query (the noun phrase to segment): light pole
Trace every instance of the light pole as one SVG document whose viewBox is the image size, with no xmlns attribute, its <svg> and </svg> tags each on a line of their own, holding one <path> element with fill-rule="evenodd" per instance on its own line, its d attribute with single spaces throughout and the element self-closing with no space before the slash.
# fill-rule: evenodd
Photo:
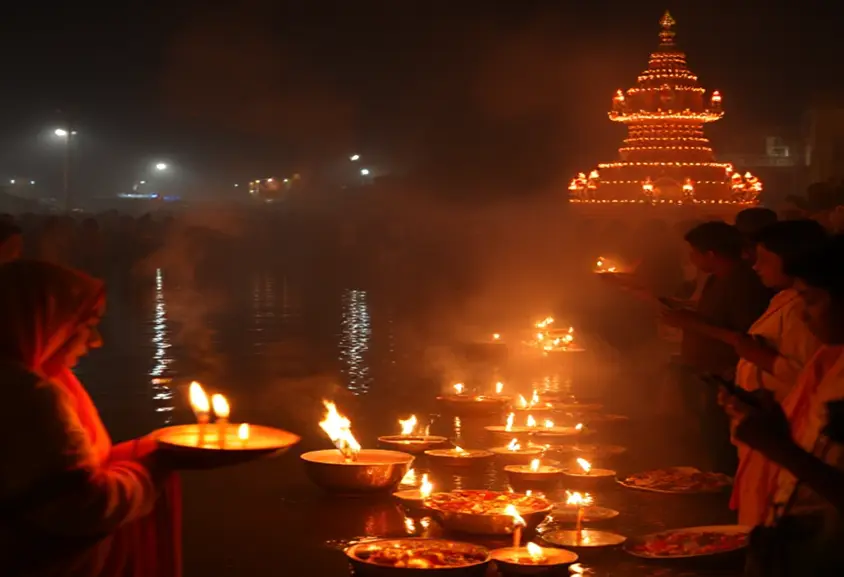
<svg viewBox="0 0 844 577">
<path fill-rule="evenodd" d="M 56 137 L 64 140 L 65 146 L 63 173 L 63 186 L 64 206 L 66 211 L 69 211 L 71 207 L 70 182 L 71 155 L 72 141 L 73 137 L 76 136 L 77 132 L 69 128 L 56 128 L 53 132 Z"/>
</svg>

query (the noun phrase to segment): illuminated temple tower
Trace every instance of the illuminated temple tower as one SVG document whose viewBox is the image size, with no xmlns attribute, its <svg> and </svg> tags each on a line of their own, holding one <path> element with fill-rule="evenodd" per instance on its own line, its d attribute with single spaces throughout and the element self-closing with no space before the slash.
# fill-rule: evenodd
<svg viewBox="0 0 844 577">
<path fill-rule="evenodd" d="M 716 162 L 710 143 L 703 130 L 705 124 L 719 120 L 723 115 L 721 96 L 717 90 L 707 96 L 704 88 L 698 86 L 698 78 L 687 67 L 686 56 L 675 43 L 674 20 L 667 11 L 660 21 L 660 45 L 650 56 L 648 68 L 638 77 L 636 86 L 625 91 L 618 90 L 613 100 L 609 119 L 627 125 L 628 135 L 619 151 L 620 161 L 601 164 L 589 173 L 580 173 L 569 185 L 572 202 L 609 203 L 672 203 L 677 204 L 706 203 L 755 204 L 763 186 L 752 174 L 736 174 L 730 164 Z"/>
</svg>

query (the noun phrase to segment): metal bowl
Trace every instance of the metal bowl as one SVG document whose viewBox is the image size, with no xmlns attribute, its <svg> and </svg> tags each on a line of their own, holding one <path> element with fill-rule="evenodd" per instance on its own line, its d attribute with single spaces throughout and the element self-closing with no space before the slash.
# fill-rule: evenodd
<svg viewBox="0 0 844 577">
<path fill-rule="evenodd" d="M 412 575 L 433 574 L 451 577 L 481 577 L 485 575 L 490 558 L 488 549 L 473 544 L 454 541 L 418 538 L 407 538 L 405 539 L 387 539 L 360 543 L 347 548 L 345 552 L 353 568 L 355 575 L 370 577 L 406 577 Z M 383 548 L 422 548 L 458 551 L 462 553 L 474 554 L 483 559 L 478 562 L 461 566 L 425 569 L 421 568 L 395 567 L 376 564 L 366 559 L 367 553 Z"/>
<path fill-rule="evenodd" d="M 461 456 L 456 455 L 453 449 L 433 449 L 424 452 L 433 466 L 462 467 L 480 467 L 484 466 L 494 458 L 494 453 L 483 450 L 465 450 Z"/>
<path fill-rule="evenodd" d="M 392 435 L 390 436 L 382 436 L 378 438 L 379 443 L 406 453 L 417 454 L 425 453 L 425 451 L 449 443 L 446 437 L 430 435 Z"/>
<path fill-rule="evenodd" d="M 506 547 L 490 551 L 491 558 L 502 573 L 517 575 L 533 575 L 555 573 L 559 568 L 572 564 L 578 560 L 578 554 L 564 549 L 542 547 L 542 551 L 545 558 L 542 563 L 532 564 L 519 563 L 518 558 L 528 556 L 525 548 Z"/>
<path fill-rule="evenodd" d="M 346 462 L 340 452 L 334 449 L 308 452 L 301 455 L 307 475 L 313 483 L 329 492 L 345 494 L 354 494 L 380 492 L 393 492 L 407 473 L 414 459 L 412 455 L 396 451 L 369 449 L 361 450 L 356 461 Z"/>
<path fill-rule="evenodd" d="M 446 531 L 476 535 L 511 535 L 513 530 L 513 518 L 505 514 L 477 514 L 456 512 L 442 509 L 429 500 L 425 500 L 424 506 Z M 553 506 L 550 502 L 547 507 L 540 510 L 528 513 L 520 513 L 526 524 L 525 532 L 534 531 L 547 517 L 551 513 Z"/>
</svg>

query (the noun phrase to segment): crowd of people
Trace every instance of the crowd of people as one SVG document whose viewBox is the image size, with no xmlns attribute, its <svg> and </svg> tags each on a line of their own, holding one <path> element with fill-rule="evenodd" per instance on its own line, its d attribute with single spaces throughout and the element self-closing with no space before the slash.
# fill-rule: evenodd
<svg viewBox="0 0 844 577">
<path fill-rule="evenodd" d="M 740 524 L 753 527 L 747 570 L 748 576 L 842 575 L 844 557 L 844 450 L 844 237 L 832 235 L 814 220 L 777 220 L 775 212 L 755 208 L 738 215 L 734 226 L 718 220 L 697 223 L 684 233 L 690 263 L 698 273 L 672 295 L 663 292 L 679 281 L 664 263 L 643 260 L 633 275 L 601 275 L 621 288 L 659 304 L 661 323 L 682 331 L 682 344 L 671 370 L 689 414 L 696 415 L 697 436 L 706 441 L 713 468 L 736 476 L 731 502 Z M 164 459 L 148 438 L 113 445 L 92 401 L 71 370 L 79 358 L 102 343 L 97 328 L 105 309 L 104 283 L 87 274 L 97 272 L 112 251 L 127 247 L 102 243 L 96 220 L 73 229 L 79 244 L 68 244 L 67 223 L 59 219 L 45 223 L 33 247 L 24 246 L 20 223 L 0 218 L 0 373 L 6 405 L 14 407 L 0 423 L 0 565 L 3 575 L 168 577 L 181 574 L 178 464 Z M 132 234 L 132 247 L 143 247 L 144 234 L 158 235 L 173 225 L 116 221 L 112 235 Z M 74 260 L 58 253 L 72 245 Z M 88 272 L 66 268 L 69 263 Z"/>
<path fill-rule="evenodd" d="M 734 226 L 718 220 L 696 224 L 684 234 L 690 260 L 698 273 L 696 281 L 671 298 L 658 297 L 662 323 L 682 330 L 682 345 L 671 371 L 689 414 L 696 416 L 697 433 L 709 450 L 713 469 L 736 476 L 730 506 L 737 511 L 739 524 L 753 528 L 747 574 L 762 577 L 782 575 L 840 575 L 844 569 L 844 450 L 844 237 L 831 235 L 816 220 L 778 220 L 775 212 L 755 207 L 739 214 Z M 643 298 L 655 297 L 634 273 L 633 277 L 605 275 L 617 284 Z"/>
</svg>

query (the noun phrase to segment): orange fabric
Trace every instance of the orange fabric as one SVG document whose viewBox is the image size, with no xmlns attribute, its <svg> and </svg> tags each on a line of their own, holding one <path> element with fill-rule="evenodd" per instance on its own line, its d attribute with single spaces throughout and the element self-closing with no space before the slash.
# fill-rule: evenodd
<svg viewBox="0 0 844 577">
<path fill-rule="evenodd" d="M 744 446 L 739 446 L 740 461 L 735 480 L 730 506 L 739 512 L 739 524 L 753 526 L 764 524 L 772 500 L 777 487 L 777 480 L 780 468 L 761 454 Z M 798 379 L 796 386 L 782 402 L 782 407 L 791 425 L 792 436 L 796 439 L 802 438 L 812 407 L 812 398 L 828 372 L 838 359 L 841 353 L 840 348 L 822 347 L 805 366 Z"/>
<path fill-rule="evenodd" d="M 64 367 L 52 368 L 55 354 L 65 345 L 80 323 L 86 321 L 104 302 L 104 286 L 102 282 L 83 273 L 56 265 L 34 261 L 17 261 L 0 267 L 0 318 L 4 319 L 0 331 L 0 358 L 21 365 L 34 374 L 58 384 L 72 401 L 73 408 L 91 446 L 91 463 L 86 464 L 95 471 L 92 482 L 96 482 L 112 468 L 137 469 L 140 475 L 149 475 L 140 461 L 156 447 L 151 440 L 134 441 L 113 447 L 109 436 L 89 395 L 70 369 Z M 44 574 L 79 577 L 178 577 L 181 573 L 180 489 L 177 476 L 173 475 L 167 480 L 151 514 L 126 523 L 94 546 L 68 557 L 68 566 L 56 567 Z M 43 557 L 50 557 L 50 538 L 45 538 Z"/>
</svg>

